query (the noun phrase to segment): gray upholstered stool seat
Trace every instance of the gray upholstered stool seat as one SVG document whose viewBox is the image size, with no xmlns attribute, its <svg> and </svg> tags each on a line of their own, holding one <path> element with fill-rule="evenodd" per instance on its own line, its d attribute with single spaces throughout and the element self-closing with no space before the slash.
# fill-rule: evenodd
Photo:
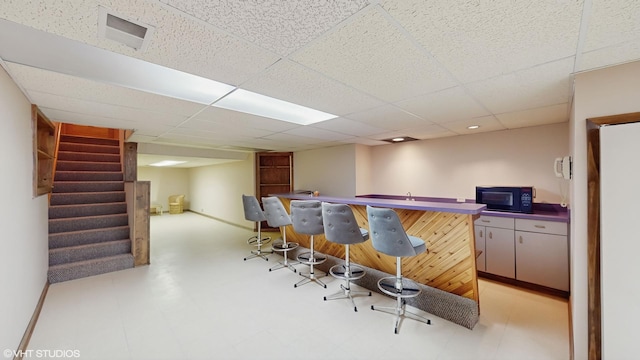
<svg viewBox="0 0 640 360">
<path fill-rule="evenodd" d="M 395 307 L 370 306 L 372 310 L 376 310 L 395 315 L 396 317 L 394 333 L 398 334 L 401 320 L 406 317 L 428 324 L 432 324 L 430 320 L 406 310 L 406 303 L 404 299 L 418 296 L 422 290 L 414 282 L 402 277 L 402 257 L 414 256 L 427 251 L 426 245 L 422 239 L 407 234 L 394 210 L 390 209 L 367 206 L 368 219 L 373 247 L 379 252 L 396 257 L 396 276 L 383 278 L 378 281 L 378 287 L 383 293 L 395 297 L 397 301 Z"/>
<path fill-rule="evenodd" d="M 272 251 L 262 251 L 262 246 L 267 244 L 271 241 L 271 237 L 261 237 L 261 223 L 267 219 L 256 197 L 242 194 L 242 197 L 245 219 L 249 221 L 257 222 L 257 235 L 253 236 L 247 240 L 247 243 L 256 247 L 256 250 L 252 250 L 250 256 L 244 258 L 245 261 L 252 258 L 259 257 L 268 260 L 266 254 L 272 253 Z"/>
<path fill-rule="evenodd" d="M 276 197 L 263 197 L 262 200 L 264 208 L 264 212 L 268 225 L 275 228 L 284 227 L 284 229 L 281 229 L 282 237 L 283 238 L 275 240 L 272 244 L 273 251 L 282 252 L 284 260 L 268 270 L 271 271 L 283 268 L 288 268 L 294 272 L 298 271 L 293 267 L 293 263 L 289 261 L 287 252 L 297 248 L 299 244 L 292 242 L 287 242 L 286 239 L 286 226 L 293 224 L 290 217 L 286 211 L 281 201 Z"/>
<path fill-rule="evenodd" d="M 323 254 L 316 252 L 314 248 L 314 235 L 324 234 L 324 230 L 322 218 L 322 207 L 320 201 L 312 200 L 292 200 L 290 204 L 291 210 L 291 218 L 294 230 L 298 233 L 303 234 L 310 235 L 310 244 L 309 251 L 300 253 L 297 258 L 301 263 L 309 266 L 309 273 L 299 273 L 306 278 L 293 285 L 297 287 L 312 281 L 325 288 L 327 286 L 316 276 L 314 266 L 322 263 L 326 261 L 327 257 Z M 325 273 L 319 277 L 325 276 Z"/>
<path fill-rule="evenodd" d="M 336 243 L 345 245 L 345 263 L 332 266 L 329 271 L 333 277 L 344 280 L 344 284 L 340 285 L 341 290 L 334 294 L 324 297 L 324 300 L 344 299 L 346 298 L 350 299 L 355 312 L 357 308 L 353 299 L 353 295 L 366 295 L 371 296 L 371 291 L 351 291 L 351 281 L 360 279 L 365 276 L 364 268 L 350 263 L 350 245 L 361 244 L 369 239 L 369 234 L 367 230 L 359 227 L 352 210 L 347 204 L 333 204 L 322 202 L 322 210 L 325 238 L 329 241 Z"/>
</svg>

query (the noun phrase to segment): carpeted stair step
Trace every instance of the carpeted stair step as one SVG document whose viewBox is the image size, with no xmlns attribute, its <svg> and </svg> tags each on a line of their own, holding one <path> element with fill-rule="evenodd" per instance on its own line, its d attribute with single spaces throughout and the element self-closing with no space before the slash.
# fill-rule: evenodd
<svg viewBox="0 0 640 360">
<path fill-rule="evenodd" d="M 63 181 L 61 182 L 54 182 L 53 191 L 55 193 L 91 192 L 101 192 L 120 191 L 124 191 L 124 181 Z"/>
<path fill-rule="evenodd" d="M 91 153 L 80 152 L 58 151 L 58 161 L 78 161 L 101 162 L 120 162 L 120 154 Z"/>
<path fill-rule="evenodd" d="M 126 202 L 114 202 L 112 203 L 86 204 L 65 205 L 51 206 L 49 208 L 49 219 L 56 219 L 74 217 L 79 217 L 103 215 L 126 213 L 127 211 Z"/>
<path fill-rule="evenodd" d="M 60 143 L 76 143 L 87 144 L 100 145 L 119 146 L 119 140 L 113 139 L 99 138 L 87 137 L 71 135 L 60 135 Z"/>
<path fill-rule="evenodd" d="M 49 219 L 49 234 L 64 232 L 68 232 L 93 229 L 115 227 L 128 225 L 128 216 L 125 212 L 124 214 L 116 214 L 92 216 L 73 218 Z"/>
<path fill-rule="evenodd" d="M 123 172 L 108 172 L 96 171 L 92 172 L 86 171 L 59 171 L 57 170 L 55 174 L 54 180 L 55 182 L 66 181 L 123 181 Z"/>
<path fill-rule="evenodd" d="M 125 191 L 114 191 L 112 192 L 97 192 L 75 193 L 52 193 L 50 199 L 50 205 L 54 206 L 59 205 L 86 204 L 95 203 L 100 203 L 121 202 L 125 201 Z"/>
<path fill-rule="evenodd" d="M 57 265 L 94 259 L 102 257 L 108 257 L 123 254 L 131 253 L 131 242 L 128 238 L 127 240 L 121 240 L 75 246 L 53 249 L 49 250 L 49 266 Z"/>
<path fill-rule="evenodd" d="M 62 143 L 62 141 L 59 145 L 59 152 L 67 151 L 72 152 L 100 153 L 111 154 L 119 154 L 120 150 L 119 146 L 97 145 L 92 144 L 74 143 Z"/>
<path fill-rule="evenodd" d="M 101 163 L 78 161 L 58 161 L 56 167 L 56 171 L 60 170 L 61 171 L 112 171 L 121 172 L 121 164 L 118 162 L 109 162 Z"/>
<path fill-rule="evenodd" d="M 49 249 L 61 248 L 70 246 L 83 245 L 94 243 L 130 239 L 130 226 L 121 226 L 119 227 L 69 232 L 50 234 L 49 237 Z"/>
<path fill-rule="evenodd" d="M 133 268 L 134 262 L 134 258 L 130 253 L 108 257 L 52 266 L 49 267 L 48 278 L 50 283 L 54 283 L 76 279 L 126 269 Z"/>
</svg>

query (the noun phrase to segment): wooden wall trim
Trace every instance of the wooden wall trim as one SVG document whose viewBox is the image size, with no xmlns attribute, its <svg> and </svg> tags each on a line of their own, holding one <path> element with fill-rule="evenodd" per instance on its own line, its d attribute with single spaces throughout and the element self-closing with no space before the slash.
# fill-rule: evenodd
<svg viewBox="0 0 640 360">
<path fill-rule="evenodd" d="M 25 354 L 32 335 L 36 325 L 48 292 L 49 285 L 50 285 L 48 281 L 46 281 L 39 299 L 33 314 L 28 324 L 24 334 L 20 343 L 17 350 L 18 356 L 14 356 L 14 360 L 23 359 L 23 355 Z"/>
<path fill-rule="evenodd" d="M 600 229 L 600 196 L 600 127 L 605 126 L 640 122 L 640 112 L 592 118 L 587 119 L 586 125 L 587 129 L 587 186 L 588 198 L 587 221 L 587 251 L 588 310 L 588 360 L 600 360 L 602 356 L 602 326 L 600 248 L 601 244 Z"/>
</svg>

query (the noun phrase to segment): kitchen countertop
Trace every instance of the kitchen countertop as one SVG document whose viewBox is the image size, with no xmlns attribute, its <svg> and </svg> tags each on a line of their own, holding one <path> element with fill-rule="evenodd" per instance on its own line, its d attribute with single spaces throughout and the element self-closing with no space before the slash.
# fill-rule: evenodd
<svg viewBox="0 0 640 360">
<path fill-rule="evenodd" d="M 374 196 L 339 197 L 323 196 L 311 196 L 305 193 L 286 193 L 282 194 L 272 194 L 274 196 L 296 200 L 315 200 L 334 203 L 338 203 L 356 205 L 368 205 L 376 207 L 381 207 L 403 209 L 429 211 L 444 212 L 475 215 L 480 213 L 486 209 L 486 205 L 466 202 L 457 202 L 431 201 L 424 198 L 412 198 L 412 200 L 408 200 L 391 196 L 390 197 Z"/>
</svg>

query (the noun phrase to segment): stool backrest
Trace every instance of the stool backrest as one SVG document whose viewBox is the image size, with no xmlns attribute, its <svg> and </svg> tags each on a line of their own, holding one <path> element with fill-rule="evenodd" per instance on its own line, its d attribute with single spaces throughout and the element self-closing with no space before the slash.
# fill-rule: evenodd
<svg viewBox="0 0 640 360">
<path fill-rule="evenodd" d="M 370 231 L 370 235 L 373 247 L 378 251 L 388 255 L 397 257 L 410 256 L 415 256 L 416 252 L 413 246 L 403 227 L 397 214 L 394 210 L 385 208 L 375 208 L 367 205 L 367 212 Z"/>
<path fill-rule="evenodd" d="M 298 233 L 309 235 L 316 235 L 324 233 L 324 228 L 322 218 L 322 209 L 321 202 L 316 200 L 292 200 L 290 204 L 291 210 L 291 218 L 294 230 Z"/>
<path fill-rule="evenodd" d="M 365 229 L 361 229 L 358 225 L 352 210 L 350 206 L 345 204 L 334 204 L 322 202 L 322 213 L 325 238 L 329 241 L 341 244 L 354 244 L 366 241 L 369 237 L 368 233 Z"/>
<path fill-rule="evenodd" d="M 265 221 L 266 217 L 256 197 L 251 195 L 244 195 L 243 193 L 242 197 L 244 212 L 245 219 L 250 221 L 257 222 Z"/>
<path fill-rule="evenodd" d="M 262 197 L 264 212 L 267 222 L 270 226 L 275 228 L 283 226 L 291 225 L 291 219 L 279 198 L 275 197 Z"/>
</svg>

